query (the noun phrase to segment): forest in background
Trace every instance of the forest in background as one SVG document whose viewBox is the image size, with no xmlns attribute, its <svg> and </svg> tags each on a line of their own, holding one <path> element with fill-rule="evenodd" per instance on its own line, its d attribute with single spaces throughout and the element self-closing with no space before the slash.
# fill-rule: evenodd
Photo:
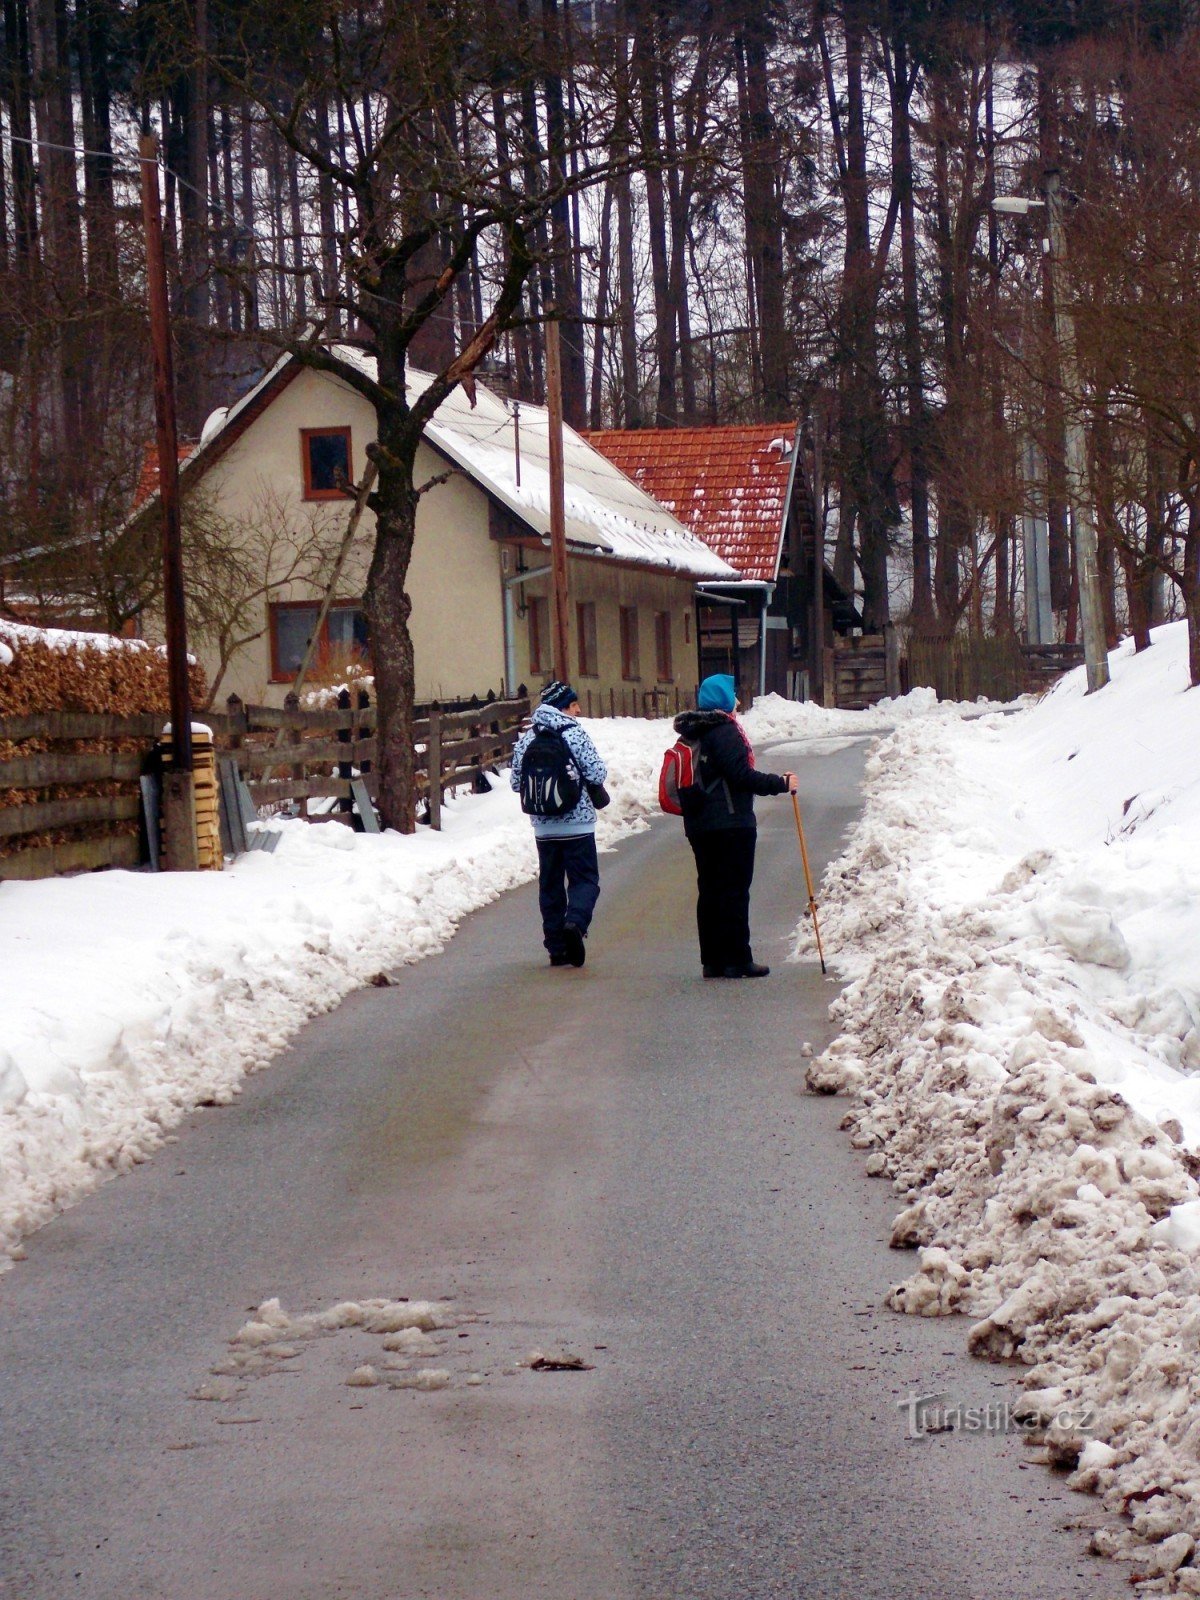
<svg viewBox="0 0 1200 1600">
<path fill-rule="evenodd" d="M 241 393 L 284 348 L 314 354 L 336 339 L 378 348 L 385 279 L 410 314 L 396 350 L 435 373 L 496 375 L 517 398 L 543 399 L 545 307 L 562 319 L 565 416 L 574 426 L 663 427 L 760 419 L 802 423 L 824 446 L 831 560 L 872 628 L 894 619 L 919 632 L 1008 632 L 1023 625 L 1021 517 L 1037 510 L 1048 521 L 1051 597 L 1059 638 L 1074 639 L 1079 623 L 1063 446 L 1066 409 L 1084 411 L 1109 642 L 1178 610 L 1200 613 L 1200 26 L 1186 0 L 1063 4 L 942 0 L 504 0 L 484 6 L 447 0 L 280 0 L 268 15 L 232 0 L 4 0 L 0 104 L 0 551 L 59 546 L 67 564 L 91 564 L 103 609 L 114 625 L 137 613 L 154 587 L 151 566 L 131 569 L 118 537 L 153 426 L 136 153 L 140 130 L 160 134 L 183 432 L 195 438 L 211 408 Z M 1047 171 L 1061 174 L 1068 248 L 1059 283 L 1076 318 L 1081 392 L 1064 391 L 1041 220 L 996 215 L 996 194 L 1040 195 Z"/>
</svg>

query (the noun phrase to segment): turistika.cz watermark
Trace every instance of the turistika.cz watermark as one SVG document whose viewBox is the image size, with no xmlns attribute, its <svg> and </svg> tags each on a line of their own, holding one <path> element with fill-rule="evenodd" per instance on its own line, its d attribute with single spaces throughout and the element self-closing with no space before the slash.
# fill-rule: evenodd
<svg viewBox="0 0 1200 1600">
<path fill-rule="evenodd" d="M 945 1393 L 911 1394 L 906 1400 L 897 1401 L 897 1409 L 905 1415 L 907 1427 L 906 1438 L 916 1440 L 950 1432 L 981 1436 L 1028 1434 L 1041 1431 L 1050 1425 L 1085 1435 L 1092 1430 L 1095 1415 L 1094 1408 L 1086 1402 L 1065 1403 L 1050 1417 L 1033 1417 L 1023 1411 L 1018 1417 L 1014 1409 L 1015 1402 L 1004 1400 L 991 1401 L 984 1405 L 969 1405 L 952 1399 Z"/>
</svg>

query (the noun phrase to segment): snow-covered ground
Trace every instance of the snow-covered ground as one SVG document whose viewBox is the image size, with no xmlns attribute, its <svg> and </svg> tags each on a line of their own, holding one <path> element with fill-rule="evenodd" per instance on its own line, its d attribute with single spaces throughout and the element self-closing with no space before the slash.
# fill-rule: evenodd
<svg viewBox="0 0 1200 1600">
<path fill-rule="evenodd" d="M 892 1243 L 918 1251 L 914 1272 L 890 1294 L 895 1309 L 931 1316 L 962 1310 L 973 1318 L 968 1343 L 979 1354 L 1026 1363 L 1027 1407 L 1054 1460 L 1123 1517 L 1096 1533 L 1097 1548 L 1129 1556 L 1152 1588 L 1200 1595 L 1200 1338 L 1200 871 L 1200 691 L 1187 692 L 1185 626 L 1158 629 L 1151 650 L 1136 658 L 1128 644 L 1112 655 L 1112 686 L 1086 697 L 1081 668 L 1038 704 L 1013 717 L 927 717 L 901 725 L 869 758 L 865 816 L 825 880 L 822 935 L 848 987 L 833 1008 L 843 1032 L 808 1072 L 811 1087 L 853 1095 L 847 1126 L 871 1173 L 891 1177 L 902 1204 Z M 796 954 L 811 959 L 811 933 L 801 925 Z"/>
</svg>

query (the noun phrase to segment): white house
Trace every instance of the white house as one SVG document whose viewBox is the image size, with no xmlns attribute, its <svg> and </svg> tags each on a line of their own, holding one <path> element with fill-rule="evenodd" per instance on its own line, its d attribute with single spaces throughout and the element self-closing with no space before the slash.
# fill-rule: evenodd
<svg viewBox="0 0 1200 1600">
<path fill-rule="evenodd" d="M 434 482 L 420 500 L 409 586 L 419 701 L 537 684 L 550 673 L 548 418 L 544 408 L 506 402 L 480 384 L 473 408 L 461 389 L 454 391 L 429 424 L 417 463 L 417 483 Z M 343 487 L 361 480 L 375 426 L 374 410 L 360 393 L 337 378 L 285 356 L 235 405 L 211 418 L 200 442 L 180 464 L 184 505 L 204 503 L 228 539 L 248 538 L 268 520 L 287 535 L 270 541 L 268 593 L 258 601 L 256 634 L 229 662 L 219 689 L 257 703 L 281 703 L 295 677 L 325 591 L 314 580 L 287 579 L 287 548 L 318 532 L 328 549 L 339 544 L 352 504 Z M 665 709 L 696 682 L 695 585 L 737 576 L 728 564 L 569 427 L 564 431 L 572 680 L 595 711 Z M 368 513 L 353 540 L 318 641 L 317 672 L 337 673 L 353 656 L 370 657 L 361 599 L 375 529 Z M 191 644 L 213 679 L 218 669 L 210 640 L 194 634 Z M 338 353 L 371 370 L 372 360 L 348 346 Z M 417 393 L 431 380 L 426 373 L 410 372 L 409 383 Z"/>
</svg>

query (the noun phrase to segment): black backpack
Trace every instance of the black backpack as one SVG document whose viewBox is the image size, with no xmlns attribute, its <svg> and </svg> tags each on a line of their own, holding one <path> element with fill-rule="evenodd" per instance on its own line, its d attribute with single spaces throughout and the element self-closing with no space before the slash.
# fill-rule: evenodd
<svg viewBox="0 0 1200 1600">
<path fill-rule="evenodd" d="M 521 810 L 526 814 L 538 817 L 557 818 L 567 815 L 578 805 L 583 791 L 583 780 L 562 731 L 557 729 L 538 729 L 524 752 L 520 783 Z"/>
</svg>

